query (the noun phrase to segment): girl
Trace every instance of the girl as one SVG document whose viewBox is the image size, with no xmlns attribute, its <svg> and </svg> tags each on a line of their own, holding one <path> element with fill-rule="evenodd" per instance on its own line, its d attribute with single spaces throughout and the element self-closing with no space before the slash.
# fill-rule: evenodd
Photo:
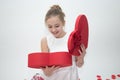
<svg viewBox="0 0 120 80">
<path fill-rule="evenodd" d="M 41 51 L 44 52 L 53 52 L 64 51 L 68 51 L 67 44 L 68 39 L 69 35 L 69 34 L 64 31 L 65 21 L 64 19 L 65 15 L 62 10 L 60 6 L 58 5 L 53 5 L 48 11 L 45 17 L 45 24 L 46 24 L 49 31 L 50 31 L 51 35 L 45 36 L 47 37 L 42 38 L 41 43 Z M 73 56 L 72 57 L 72 61 L 73 65 L 72 66 L 59 68 L 59 66 L 54 66 L 50 67 L 46 66 L 45 68 L 42 68 L 44 75 L 44 79 L 47 80 L 78 80 L 77 66 L 80 67 L 83 65 L 84 61 L 84 56 L 86 52 L 84 45 L 80 45 L 80 46 L 82 49 L 81 55 L 77 57 Z"/>
</svg>

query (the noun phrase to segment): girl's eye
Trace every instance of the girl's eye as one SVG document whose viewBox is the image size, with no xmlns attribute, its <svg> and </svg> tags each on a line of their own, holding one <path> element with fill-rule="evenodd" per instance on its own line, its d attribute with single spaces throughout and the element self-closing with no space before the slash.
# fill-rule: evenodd
<svg viewBox="0 0 120 80">
<path fill-rule="evenodd" d="M 54 26 L 57 27 L 59 27 L 59 25 Z"/>
<path fill-rule="evenodd" d="M 52 28 L 52 26 L 48 26 L 48 28 Z"/>
</svg>

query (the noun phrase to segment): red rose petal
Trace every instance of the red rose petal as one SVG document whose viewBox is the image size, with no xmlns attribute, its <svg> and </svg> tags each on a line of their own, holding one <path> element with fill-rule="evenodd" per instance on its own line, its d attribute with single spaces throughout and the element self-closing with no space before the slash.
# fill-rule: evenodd
<svg viewBox="0 0 120 80">
<path fill-rule="evenodd" d="M 119 77 L 120 77 L 120 74 L 116 75 Z"/>
<path fill-rule="evenodd" d="M 116 77 L 114 74 L 112 75 L 111 76 L 112 79 L 116 79 Z"/>
</svg>

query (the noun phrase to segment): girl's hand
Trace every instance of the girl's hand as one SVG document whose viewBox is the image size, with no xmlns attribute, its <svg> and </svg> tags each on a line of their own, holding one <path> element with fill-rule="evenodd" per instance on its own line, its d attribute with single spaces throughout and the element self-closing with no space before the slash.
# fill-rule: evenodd
<svg viewBox="0 0 120 80">
<path fill-rule="evenodd" d="M 43 72 L 46 76 L 51 76 L 55 70 L 59 69 L 59 66 L 56 67 L 56 66 L 49 67 L 47 66 L 44 68 L 42 68 Z"/>
<path fill-rule="evenodd" d="M 82 67 L 82 66 L 84 63 L 84 57 L 86 53 L 86 50 L 84 45 L 82 43 L 81 46 L 80 46 L 82 51 L 79 50 L 80 54 L 80 56 L 77 56 L 76 59 L 76 64 L 78 67 Z"/>
</svg>

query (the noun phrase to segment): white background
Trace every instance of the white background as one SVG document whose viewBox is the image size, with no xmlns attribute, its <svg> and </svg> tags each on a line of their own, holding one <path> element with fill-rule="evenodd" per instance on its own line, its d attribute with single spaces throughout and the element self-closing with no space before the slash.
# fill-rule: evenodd
<svg viewBox="0 0 120 80">
<path fill-rule="evenodd" d="M 120 58 L 120 27 L 120 1 L 118 0 L 75 0 L 71 1 L 65 0 L 16 0 L 0 0 L 0 80 L 19 80 L 30 79 L 35 73 L 41 71 L 39 70 L 29 69 L 27 66 L 27 55 L 31 52 L 35 52 L 40 51 L 40 43 L 41 37 L 47 34 L 47 31 L 45 27 L 44 20 L 45 15 L 50 6 L 54 4 L 59 4 L 65 13 L 66 15 L 66 31 L 70 32 L 73 30 L 75 22 L 76 17 L 80 14 L 84 14 L 87 16 L 89 24 L 89 45 L 87 50 L 87 54 L 85 58 L 85 63 L 83 67 L 79 69 L 79 75 L 81 78 L 81 80 L 97 80 L 96 75 L 101 75 L 103 80 L 107 78 L 111 79 L 111 75 L 114 74 L 116 75 L 120 73 L 120 62 L 119 64 Z M 120 78 L 117 77 L 117 80 L 120 80 Z"/>
</svg>

